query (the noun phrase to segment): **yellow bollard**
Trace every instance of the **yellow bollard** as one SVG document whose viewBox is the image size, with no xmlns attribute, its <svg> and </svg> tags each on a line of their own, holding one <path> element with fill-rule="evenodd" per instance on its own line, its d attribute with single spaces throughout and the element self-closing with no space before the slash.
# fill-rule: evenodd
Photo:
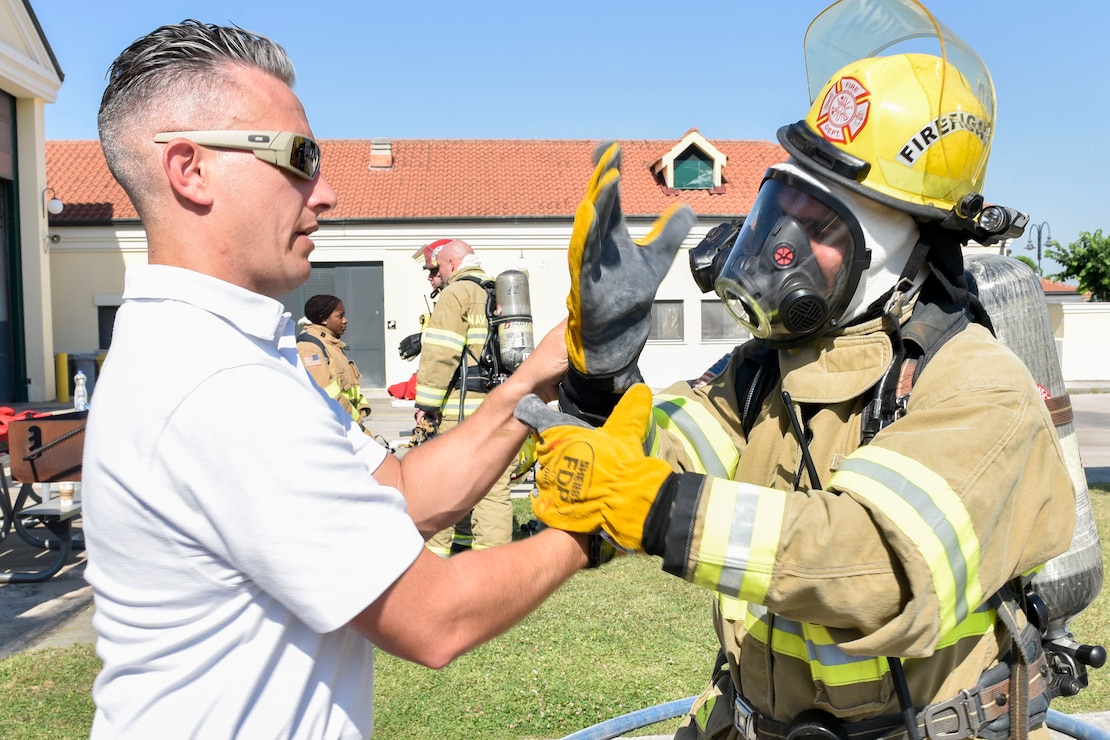
<svg viewBox="0 0 1110 740">
<path fill-rule="evenodd" d="M 68 353 L 55 353 L 56 390 L 57 401 L 60 403 L 67 403 L 70 401 L 69 380 L 69 357 Z"/>
</svg>

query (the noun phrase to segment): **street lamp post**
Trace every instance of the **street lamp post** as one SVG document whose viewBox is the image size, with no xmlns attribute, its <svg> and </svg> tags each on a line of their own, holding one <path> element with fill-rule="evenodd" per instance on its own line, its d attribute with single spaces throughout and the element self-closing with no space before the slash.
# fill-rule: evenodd
<svg viewBox="0 0 1110 740">
<path fill-rule="evenodd" d="M 1043 274 L 1042 266 L 1043 248 L 1051 247 L 1052 243 L 1049 224 L 1046 221 L 1029 227 L 1026 249 L 1031 250 L 1036 249 L 1038 274 Z M 1033 235 L 1034 231 L 1036 234 L 1036 244 L 1034 248 Z"/>
</svg>

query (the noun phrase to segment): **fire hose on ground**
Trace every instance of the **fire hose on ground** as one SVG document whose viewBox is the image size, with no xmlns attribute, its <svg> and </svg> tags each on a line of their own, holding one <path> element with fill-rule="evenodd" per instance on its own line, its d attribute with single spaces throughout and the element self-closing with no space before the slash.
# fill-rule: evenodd
<svg viewBox="0 0 1110 740">
<path fill-rule="evenodd" d="M 567 735 L 561 740 L 613 740 L 628 732 L 646 727 L 656 723 L 680 717 L 688 713 L 696 697 L 689 697 L 634 711 L 602 722 Z M 1048 712 L 1047 723 L 1050 729 L 1064 734 L 1077 740 L 1110 740 L 1110 732 L 1087 724 L 1077 718 L 1050 708 Z"/>
</svg>

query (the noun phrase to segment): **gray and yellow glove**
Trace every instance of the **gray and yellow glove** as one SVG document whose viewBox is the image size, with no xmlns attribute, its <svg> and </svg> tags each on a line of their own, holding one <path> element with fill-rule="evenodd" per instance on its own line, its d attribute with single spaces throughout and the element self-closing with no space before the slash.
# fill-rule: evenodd
<svg viewBox="0 0 1110 740">
<path fill-rule="evenodd" d="M 577 209 L 568 254 L 571 286 L 567 301 L 569 316 L 566 332 L 570 371 L 561 386 L 560 400 L 564 410 L 599 423 L 609 414 L 623 392 L 642 379 L 636 364 L 651 329 L 651 307 L 660 284 L 668 271 L 681 244 L 696 220 L 692 209 L 678 202 L 667 209 L 655 222 L 647 235 L 638 241 L 630 237 L 620 202 L 620 144 L 607 142 L 595 152 L 597 164 L 588 184 L 586 194 Z"/>
<path fill-rule="evenodd" d="M 625 393 L 604 426 L 595 428 L 578 419 L 550 408 L 533 394 L 520 401 L 515 411 L 516 418 L 539 431 L 537 485 L 533 507 L 536 517 L 547 526 L 576 533 L 601 534 L 618 548 L 630 552 L 662 554 L 675 498 L 686 484 L 697 486 L 701 476 L 677 473 L 664 461 L 646 456 L 643 447 L 643 439 L 652 414 L 652 394 L 645 384 L 636 384 Z"/>
</svg>

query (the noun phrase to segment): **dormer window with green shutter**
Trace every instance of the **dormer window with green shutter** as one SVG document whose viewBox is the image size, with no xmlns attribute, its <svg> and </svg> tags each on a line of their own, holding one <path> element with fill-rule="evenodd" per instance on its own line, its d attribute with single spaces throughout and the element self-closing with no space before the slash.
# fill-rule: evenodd
<svg viewBox="0 0 1110 740">
<path fill-rule="evenodd" d="M 688 190 L 707 190 L 713 193 L 724 193 L 723 169 L 728 158 L 695 129 L 691 129 L 675 146 L 651 165 L 651 169 L 660 184 L 669 192 Z"/>
<path fill-rule="evenodd" d="M 674 166 L 674 190 L 710 189 L 714 188 L 713 175 L 713 161 L 695 146 L 691 146 L 686 152 L 675 159 Z"/>
</svg>

